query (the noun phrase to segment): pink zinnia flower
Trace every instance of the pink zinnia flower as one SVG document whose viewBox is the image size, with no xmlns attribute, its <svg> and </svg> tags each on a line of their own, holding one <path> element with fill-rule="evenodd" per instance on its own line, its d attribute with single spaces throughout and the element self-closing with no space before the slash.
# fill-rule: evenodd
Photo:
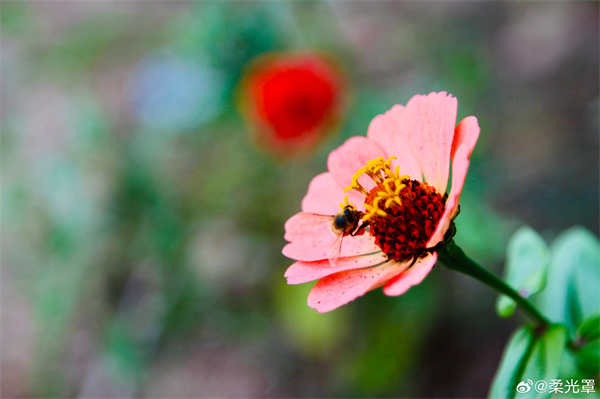
<svg viewBox="0 0 600 399">
<path fill-rule="evenodd" d="M 459 210 L 459 201 L 469 164 L 469 158 L 479 135 L 477 119 L 471 116 L 464 119 L 456 127 L 457 100 L 444 92 L 414 96 L 405 107 L 397 105 L 383 115 L 377 116 L 370 124 L 367 137 L 352 137 L 328 156 L 328 172 L 315 176 L 302 203 L 302 212 L 291 217 L 285 224 L 285 239 L 289 242 L 283 249 L 283 254 L 297 261 L 284 273 L 289 285 L 318 280 L 308 297 L 308 304 L 320 312 L 327 312 L 347 303 L 371 290 L 383 286 L 384 294 L 392 296 L 400 295 L 423 280 L 436 263 L 438 249 L 453 236 L 454 230 L 451 225 Z M 449 179 L 450 161 L 452 161 L 451 193 L 446 194 Z"/>
</svg>

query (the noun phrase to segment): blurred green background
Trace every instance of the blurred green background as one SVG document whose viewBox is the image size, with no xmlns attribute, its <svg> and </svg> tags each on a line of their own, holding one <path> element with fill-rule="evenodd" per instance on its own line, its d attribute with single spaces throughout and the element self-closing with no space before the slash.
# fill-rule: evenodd
<svg viewBox="0 0 600 399">
<path fill-rule="evenodd" d="M 438 266 L 424 282 L 400 298 L 385 297 L 379 289 L 329 314 L 319 314 L 305 305 L 311 285 L 287 286 L 283 274 L 292 261 L 282 256 L 284 221 L 298 211 L 311 177 L 326 170 L 327 154 L 353 135 L 365 135 L 370 119 L 397 103 L 405 104 L 413 95 L 445 90 L 459 98 L 459 118 L 475 114 L 482 128 L 463 195 L 456 242 L 477 261 L 501 274 L 508 237 L 523 224 L 530 225 L 550 241 L 566 228 L 579 224 L 598 234 L 599 214 L 598 79 L 598 4 L 594 2 L 197 2 L 161 1 L 17 2 L 0 3 L 2 43 L 1 72 L 2 187 L 1 396 L 11 397 L 485 397 L 509 334 L 522 319 L 499 320 L 494 311 L 495 294 L 479 283 Z M 336 58 L 345 71 L 349 94 L 342 124 L 307 158 L 283 162 L 254 145 L 236 104 L 236 89 L 247 67 L 258 54 L 291 50 L 318 50 Z"/>
</svg>

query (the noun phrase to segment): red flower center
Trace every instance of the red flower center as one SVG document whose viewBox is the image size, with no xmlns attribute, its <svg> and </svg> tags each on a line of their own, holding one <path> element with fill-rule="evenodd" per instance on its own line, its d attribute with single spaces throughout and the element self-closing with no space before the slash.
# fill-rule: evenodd
<svg viewBox="0 0 600 399">
<path fill-rule="evenodd" d="M 402 204 L 392 202 L 389 207 L 381 206 L 377 207 L 387 215 L 376 214 L 369 219 L 370 232 L 375 238 L 375 242 L 389 258 L 401 262 L 418 257 L 427 251 L 426 245 L 433 234 L 442 215 L 444 208 L 444 202 L 442 197 L 433 187 L 415 180 L 405 179 L 401 183 L 406 186 L 401 189 L 399 195 Z M 382 188 L 378 185 L 370 191 L 364 203 L 374 206 L 377 197 Z"/>
</svg>

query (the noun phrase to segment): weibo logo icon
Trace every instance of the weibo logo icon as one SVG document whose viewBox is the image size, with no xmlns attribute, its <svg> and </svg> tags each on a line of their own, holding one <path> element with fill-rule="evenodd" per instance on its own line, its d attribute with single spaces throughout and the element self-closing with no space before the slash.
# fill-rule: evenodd
<svg viewBox="0 0 600 399">
<path fill-rule="evenodd" d="M 529 391 L 530 391 L 532 384 L 533 386 L 533 381 L 530 379 L 525 380 L 527 381 L 522 381 L 517 385 L 516 390 L 519 393 L 525 393 Z"/>
</svg>

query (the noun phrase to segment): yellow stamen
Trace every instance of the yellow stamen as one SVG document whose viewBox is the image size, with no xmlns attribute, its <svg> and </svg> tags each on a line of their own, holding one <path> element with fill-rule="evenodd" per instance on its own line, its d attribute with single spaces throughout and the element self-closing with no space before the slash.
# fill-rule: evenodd
<svg viewBox="0 0 600 399">
<path fill-rule="evenodd" d="M 355 208 L 353 204 L 353 203 L 348 201 L 349 197 L 349 195 L 346 195 L 343 202 L 339 204 L 340 208 L 343 209 L 347 206 L 351 206 L 351 207 Z"/>
<path fill-rule="evenodd" d="M 359 192 L 369 198 L 364 204 L 366 212 L 363 216 L 363 220 L 366 221 L 376 216 L 384 217 L 388 216 L 387 210 L 393 207 L 402 205 L 400 192 L 407 186 L 401 182 L 406 179 L 410 179 L 409 175 L 400 175 L 400 166 L 398 165 L 392 168 L 391 162 L 397 157 L 391 157 L 386 160 L 381 156 L 375 159 L 367 161 L 366 165 L 355 173 L 352 178 L 352 182 L 349 186 L 345 188 L 345 192 L 353 190 Z M 376 189 L 375 194 L 365 189 L 358 180 L 364 175 L 368 176 L 376 185 Z M 347 200 L 339 207 L 346 206 Z"/>
<path fill-rule="evenodd" d="M 379 196 L 375 198 L 373 204 L 373 209 L 377 209 L 379 203 L 382 198 L 382 197 Z"/>
<path fill-rule="evenodd" d="M 353 190 L 355 190 L 367 196 L 368 192 L 358 181 L 358 180 L 366 170 L 366 168 L 362 168 L 357 171 L 353 176 L 351 185 L 350 185 L 344 189 L 345 192 Z"/>
</svg>

